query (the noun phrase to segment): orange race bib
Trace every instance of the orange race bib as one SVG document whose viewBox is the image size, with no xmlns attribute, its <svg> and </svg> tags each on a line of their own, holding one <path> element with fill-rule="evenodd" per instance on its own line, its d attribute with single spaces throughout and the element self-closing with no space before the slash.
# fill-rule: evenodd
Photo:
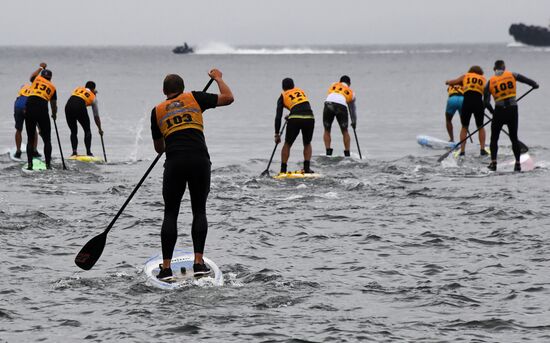
<svg viewBox="0 0 550 343">
<path fill-rule="evenodd" d="M 283 99 L 283 103 L 284 107 L 290 110 L 295 106 L 301 103 L 303 103 L 308 101 L 308 99 L 305 93 L 302 89 L 298 88 L 293 88 L 282 93 Z"/>
<path fill-rule="evenodd" d="M 168 100 L 156 106 L 156 119 L 161 132 L 165 138 L 174 132 L 187 129 L 195 129 L 203 131 L 203 120 L 202 111 L 199 105 L 191 93 L 183 93 L 175 98 Z"/>
<path fill-rule="evenodd" d="M 50 101 L 54 94 L 56 89 L 54 85 L 48 80 L 39 75 L 35 79 L 31 86 L 30 93 L 29 91 L 29 96 L 37 96 L 47 101 Z"/>
<path fill-rule="evenodd" d="M 490 91 L 494 98 L 495 102 L 501 101 L 516 96 L 516 80 L 513 73 L 506 71 L 501 75 L 491 77 L 489 87 Z"/>
<path fill-rule="evenodd" d="M 345 98 L 347 103 L 349 103 L 353 101 L 354 95 L 352 90 L 345 84 L 341 82 L 336 82 L 331 85 L 328 91 L 328 94 L 333 93 L 337 93 L 343 95 Z"/>
<path fill-rule="evenodd" d="M 463 89 L 465 94 L 468 91 L 472 91 L 477 92 L 483 95 L 486 81 L 485 77 L 481 75 L 474 73 L 467 73 L 464 75 L 463 84 Z"/>
<path fill-rule="evenodd" d="M 84 100 L 86 105 L 86 106 L 90 106 L 93 102 L 95 99 L 95 94 L 91 91 L 88 89 L 84 87 L 78 87 L 73 91 L 72 96 L 76 96 Z"/>
</svg>

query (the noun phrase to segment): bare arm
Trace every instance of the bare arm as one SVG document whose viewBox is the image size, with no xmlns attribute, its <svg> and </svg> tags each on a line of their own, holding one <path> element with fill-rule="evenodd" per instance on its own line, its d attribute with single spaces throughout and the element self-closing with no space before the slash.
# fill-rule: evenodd
<svg viewBox="0 0 550 343">
<path fill-rule="evenodd" d="M 40 64 L 40 68 L 39 68 L 32 73 L 30 77 L 30 82 L 32 83 L 36 77 L 37 76 L 39 75 L 41 71 L 47 67 L 47 64 L 43 62 L 41 63 Z"/>
<path fill-rule="evenodd" d="M 163 153 L 165 149 L 165 145 L 164 138 L 154 139 L 154 147 L 156 152 L 160 154 L 161 153 Z"/>
<path fill-rule="evenodd" d="M 455 79 L 451 80 L 447 80 L 445 83 L 446 85 L 453 86 L 458 85 L 462 85 L 464 77 L 464 75 L 461 76 Z"/>
<path fill-rule="evenodd" d="M 92 107 L 93 114 L 95 123 L 98 128 L 99 133 L 102 137 L 103 134 L 103 131 L 101 125 L 101 121 L 99 115 L 98 105 L 97 98 L 92 102 L 91 108 Z"/>
<path fill-rule="evenodd" d="M 57 108 L 57 101 L 52 99 L 51 101 L 50 99 L 50 104 L 52 112 L 52 117 L 55 121 L 56 120 Z"/>
<path fill-rule="evenodd" d="M 234 100 L 233 94 L 232 94 L 231 90 L 223 80 L 221 71 L 217 69 L 213 69 L 209 72 L 209 76 L 217 82 L 220 93 L 218 96 L 217 106 L 226 106 L 231 104 Z"/>
</svg>

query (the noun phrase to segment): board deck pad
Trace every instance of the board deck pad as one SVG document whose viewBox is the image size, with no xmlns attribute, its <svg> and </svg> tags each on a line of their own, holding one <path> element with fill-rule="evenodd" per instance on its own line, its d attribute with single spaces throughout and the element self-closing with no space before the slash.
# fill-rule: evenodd
<svg viewBox="0 0 550 343">
<path fill-rule="evenodd" d="M 275 179 L 313 179 L 322 177 L 322 175 L 318 173 L 305 173 L 301 170 L 297 171 L 295 171 L 283 173 L 280 173 L 272 177 Z"/>
<path fill-rule="evenodd" d="M 171 268 L 174 276 L 168 280 L 159 280 L 157 276 L 160 270 L 159 265 L 162 264 L 162 254 L 158 254 L 147 260 L 144 266 L 144 273 L 146 274 L 148 283 L 155 287 L 163 289 L 176 289 L 184 286 L 193 284 L 197 281 L 205 281 L 216 286 L 222 286 L 224 282 L 222 273 L 216 264 L 210 259 L 203 257 L 205 264 L 211 269 L 210 273 L 205 275 L 195 276 L 193 271 L 194 253 L 176 249 L 171 262 Z"/>
<path fill-rule="evenodd" d="M 45 162 L 37 158 L 33 158 L 33 168 L 32 170 L 28 170 L 27 167 L 28 166 L 26 162 L 22 167 L 22 171 L 28 173 L 36 172 L 41 171 L 47 170 Z"/>
<path fill-rule="evenodd" d="M 82 162 L 93 163 L 102 163 L 104 162 L 102 158 L 94 156 L 82 155 L 73 155 L 68 158 L 70 160 L 74 160 Z"/>
</svg>

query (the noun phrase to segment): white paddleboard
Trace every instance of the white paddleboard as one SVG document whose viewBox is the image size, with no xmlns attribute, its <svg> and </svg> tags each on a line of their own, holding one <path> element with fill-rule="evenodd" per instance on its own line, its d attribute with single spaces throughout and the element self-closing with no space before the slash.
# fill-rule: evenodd
<svg viewBox="0 0 550 343">
<path fill-rule="evenodd" d="M 530 153 L 525 153 L 521 155 L 520 156 L 521 172 L 527 171 L 531 171 L 536 168 L 535 167 L 535 162 L 533 158 L 528 154 Z M 513 172 L 513 171 L 515 164 L 515 160 L 513 157 L 511 160 L 507 160 L 502 163 L 497 163 L 497 173 L 500 172 Z"/>
<path fill-rule="evenodd" d="M 416 138 L 418 144 L 424 147 L 427 147 L 435 149 L 451 149 L 455 147 L 458 143 L 452 142 L 450 142 L 433 137 L 424 135 L 418 135 Z"/>
<path fill-rule="evenodd" d="M 22 147 L 21 150 L 21 155 L 19 158 L 15 157 L 16 149 L 17 148 L 13 148 L 8 151 L 9 158 L 13 161 L 18 162 L 22 162 L 27 161 L 26 149 Z"/>
<path fill-rule="evenodd" d="M 146 275 L 148 284 L 158 288 L 170 290 L 180 288 L 186 285 L 192 284 L 196 281 L 207 282 L 215 286 L 223 286 L 224 282 L 223 275 L 221 271 L 213 261 L 203 256 L 204 263 L 211 269 L 210 274 L 195 277 L 193 272 L 194 252 L 187 252 L 176 248 L 171 261 L 171 268 L 173 272 L 173 278 L 167 281 L 162 281 L 157 278 L 159 271 L 159 264 L 162 264 L 162 253 L 157 254 L 146 261 L 143 270 Z"/>
</svg>

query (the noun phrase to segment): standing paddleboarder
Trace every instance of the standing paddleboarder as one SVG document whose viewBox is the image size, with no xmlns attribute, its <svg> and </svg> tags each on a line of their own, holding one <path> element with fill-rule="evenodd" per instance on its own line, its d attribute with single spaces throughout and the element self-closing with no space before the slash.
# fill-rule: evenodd
<svg viewBox="0 0 550 343">
<path fill-rule="evenodd" d="M 27 99 L 30 94 L 32 84 L 37 75 L 44 69 L 47 67 L 46 63 L 41 63 L 39 68 L 32 74 L 30 78 L 30 82 L 23 85 L 19 90 L 18 95 L 14 104 L 14 111 L 15 127 L 16 131 L 15 136 L 16 150 L 13 156 L 18 159 L 21 158 L 22 133 L 25 117 Z M 33 151 L 27 153 L 33 154 L 33 157 L 41 157 L 37 150 L 38 134 L 35 134 L 35 138 L 33 144 Z"/>
<path fill-rule="evenodd" d="M 348 130 L 348 108 L 352 128 L 355 129 L 357 118 L 356 114 L 355 95 L 350 87 L 351 81 L 349 76 L 342 75 L 339 82 L 334 83 L 329 87 L 327 97 L 324 103 L 323 117 L 324 133 L 323 138 L 326 150 L 326 155 L 331 156 L 333 152 L 331 145 L 331 127 L 334 120 L 336 118 L 343 136 L 344 150 L 344 155 L 350 157 L 350 136 Z"/>
<path fill-rule="evenodd" d="M 468 133 L 468 129 L 472 114 L 474 115 L 475 120 L 478 130 L 478 134 L 480 146 L 480 155 L 483 156 L 489 155 L 485 149 L 485 130 L 482 126 L 484 121 L 484 111 L 483 94 L 486 81 L 481 67 L 477 66 L 472 66 L 467 73 L 453 80 L 446 81 L 446 85 L 451 86 L 462 86 L 464 93 L 464 98 L 460 117 L 462 127 L 460 133 L 460 140 L 462 143 L 460 149 L 460 156 L 465 156 L 466 138 Z"/>
<path fill-rule="evenodd" d="M 177 221 L 182 197 L 187 185 L 189 189 L 193 216 L 192 228 L 191 232 L 194 250 L 194 263 L 193 267 L 195 275 L 210 273 L 210 269 L 204 264 L 203 255 L 207 232 L 206 202 L 210 187 L 211 163 L 203 131 L 203 112 L 208 109 L 231 104 L 234 99 L 231 91 L 222 78 L 222 73 L 216 69 L 212 69 L 208 75 L 217 82 L 221 94 L 213 94 L 197 91 L 188 92 L 184 93 L 184 81 L 179 75 L 173 74 L 167 75 L 163 84 L 163 91 L 166 96 L 166 100 L 155 107 L 151 114 L 151 130 L 155 149 L 159 154 L 166 152 L 163 181 L 163 197 L 165 205 L 161 234 L 163 260 L 158 277 L 160 279 L 172 278 L 171 261 L 177 238 Z"/>
<path fill-rule="evenodd" d="M 520 144 L 518 138 L 518 108 L 516 98 L 517 89 L 516 86 L 516 81 L 529 85 L 536 90 L 539 86 L 536 82 L 520 74 L 506 71 L 505 64 L 503 60 L 497 60 L 494 65 L 494 70 L 495 74 L 490 79 L 485 88 L 484 95 L 484 104 L 493 115 L 493 120 L 491 124 L 491 138 L 490 142 L 491 156 L 491 161 L 487 168 L 495 172 L 497 168 L 497 162 L 498 142 L 501 130 L 504 125 L 508 126 L 510 139 L 512 144 L 512 148 L 515 158 L 515 162 L 514 171 L 521 171 L 520 157 L 521 151 Z M 492 107 L 490 102 L 491 94 L 495 102 L 495 108 Z"/>
<path fill-rule="evenodd" d="M 290 78 L 286 78 L 282 80 L 282 92 L 277 102 L 275 125 L 275 143 L 281 143 L 280 131 L 283 111 L 284 107 L 290 111 L 287 120 L 287 129 L 285 138 L 285 142 L 281 151 L 281 166 L 280 173 L 287 173 L 287 164 L 289 157 L 291 147 L 301 130 L 304 149 L 303 150 L 304 164 L 303 173 L 313 173 L 310 167 L 310 162 L 312 154 L 311 142 L 313 135 L 315 122 L 313 112 L 309 101 L 304 91 L 294 85 L 294 81 Z"/>
<path fill-rule="evenodd" d="M 99 132 L 100 136 L 103 136 L 103 132 L 99 115 L 98 104 L 96 94 L 97 94 L 96 85 L 94 81 L 87 81 L 84 87 L 79 87 L 75 88 L 65 107 L 66 120 L 71 132 L 70 138 L 72 147 L 72 155 L 75 156 L 79 154 L 77 153 L 78 141 L 77 134 L 78 130 L 77 121 L 81 125 L 84 131 L 84 139 L 87 155 L 92 157 L 91 146 L 92 136 L 90 126 L 90 121 L 87 110 L 87 106 L 91 106 L 93 112 L 94 120 Z"/>
<path fill-rule="evenodd" d="M 34 76 L 34 80 L 31 86 L 26 104 L 25 120 L 25 124 L 27 135 L 27 152 L 32 152 L 34 144 L 37 125 L 40 129 L 40 134 L 44 143 L 44 151 L 46 168 L 51 170 L 51 156 L 52 152 L 51 137 L 51 124 L 48 111 L 48 101 L 50 104 L 52 112 L 51 118 L 55 121 L 57 112 L 57 96 L 56 89 L 51 81 L 52 73 L 49 69 L 40 69 L 31 74 L 31 80 Z M 33 153 L 27 153 L 28 161 L 28 169 L 32 171 L 33 161 Z"/>
<path fill-rule="evenodd" d="M 454 114 L 458 111 L 461 116 L 463 102 L 464 98 L 464 93 L 461 85 L 457 85 L 455 86 L 448 86 L 447 90 L 448 94 L 448 97 L 445 111 L 446 127 L 449 137 L 449 142 L 454 142 L 454 136 L 452 120 L 454 116 Z"/>
</svg>

